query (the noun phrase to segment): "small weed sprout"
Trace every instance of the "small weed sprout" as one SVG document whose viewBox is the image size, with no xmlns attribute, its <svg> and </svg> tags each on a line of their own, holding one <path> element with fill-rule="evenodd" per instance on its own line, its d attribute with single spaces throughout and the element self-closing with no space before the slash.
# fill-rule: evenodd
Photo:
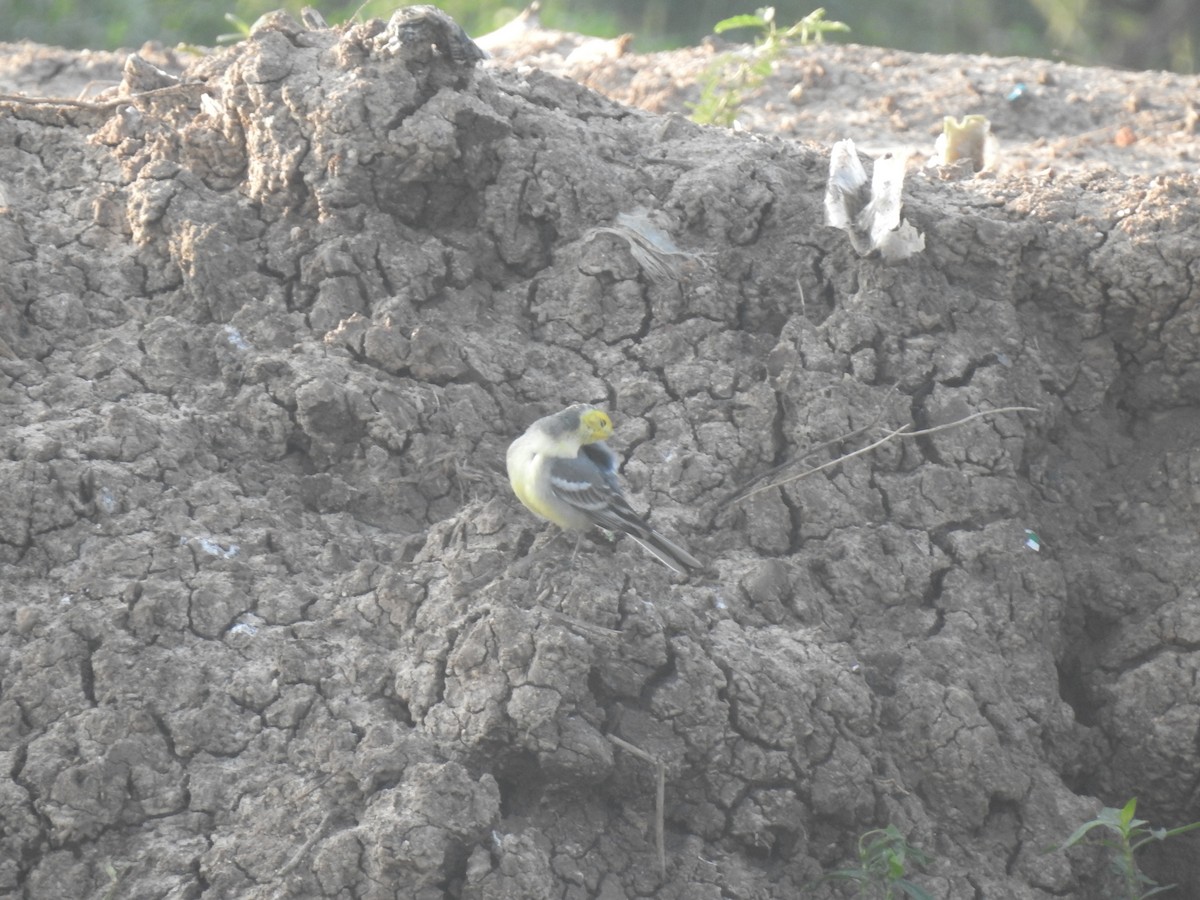
<svg viewBox="0 0 1200 900">
<path fill-rule="evenodd" d="M 251 33 L 251 25 L 232 13 L 224 13 L 224 20 L 234 27 L 236 31 L 232 33 L 224 33 L 217 36 L 217 42 L 222 44 L 229 43 L 235 43 L 249 38 Z"/>
<path fill-rule="evenodd" d="M 889 825 L 885 828 L 868 831 L 860 836 L 858 843 L 859 866 L 855 868 L 839 870 L 826 875 L 825 879 L 851 881 L 857 885 L 860 896 L 885 900 L 907 897 L 911 900 L 932 900 L 932 895 L 907 879 L 910 865 L 921 867 L 928 865 L 932 859 L 930 855 L 908 844 L 896 826 Z"/>
<path fill-rule="evenodd" d="M 1100 836 L 1098 843 L 1114 852 L 1112 868 L 1123 881 L 1126 900 L 1141 900 L 1172 889 L 1177 885 L 1160 886 L 1137 868 L 1136 853 L 1152 841 L 1160 841 L 1200 828 L 1200 821 L 1168 830 L 1148 827 L 1148 821 L 1135 818 L 1137 798 L 1133 797 L 1120 809 L 1105 807 L 1097 817 L 1083 824 L 1062 844 L 1050 850 L 1066 849 L 1079 843 L 1095 828 L 1104 828 L 1111 836 Z"/>
<path fill-rule="evenodd" d="M 791 46 L 823 42 L 825 32 L 850 31 L 849 27 L 842 22 L 825 20 L 825 8 L 817 8 L 785 30 L 776 28 L 774 7 L 764 7 L 751 14 L 738 15 L 718 22 L 713 30 L 718 34 L 741 28 L 755 29 L 758 33 L 754 46 L 749 52 L 722 54 L 700 77 L 701 93 L 699 102 L 687 104 L 692 109 L 691 119 L 699 124 L 712 124 L 728 127 L 733 124 L 745 93 L 760 87 Z"/>
</svg>

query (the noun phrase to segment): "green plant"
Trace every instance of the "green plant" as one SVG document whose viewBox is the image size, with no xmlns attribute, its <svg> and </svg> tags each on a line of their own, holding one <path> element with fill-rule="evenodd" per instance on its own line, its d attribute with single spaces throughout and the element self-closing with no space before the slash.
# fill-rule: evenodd
<svg viewBox="0 0 1200 900">
<path fill-rule="evenodd" d="M 713 27 L 716 34 L 747 27 L 758 32 L 753 48 L 747 53 L 723 54 L 700 77 L 701 95 L 698 102 L 689 104 L 692 120 L 700 124 L 732 125 L 745 93 L 760 86 L 791 46 L 822 42 L 826 32 L 850 30 L 843 22 L 825 20 L 825 8 L 817 8 L 785 30 L 776 28 L 774 7 L 764 7 L 751 14 L 739 15 L 722 20 Z"/>
<path fill-rule="evenodd" d="M 823 877 L 833 880 L 853 881 L 857 884 L 860 895 L 888 900 L 903 896 L 916 900 L 932 900 L 932 895 L 907 879 L 910 863 L 923 868 L 931 862 L 932 856 L 910 845 L 895 825 L 889 825 L 885 828 L 868 831 L 861 835 L 858 841 L 859 866 L 855 868 L 838 870 Z"/>
<path fill-rule="evenodd" d="M 1200 821 L 1168 830 L 1148 827 L 1148 821 L 1135 818 L 1137 798 L 1133 797 L 1120 809 L 1105 807 L 1097 817 L 1081 825 L 1063 844 L 1050 850 L 1065 849 L 1081 842 L 1093 829 L 1103 828 L 1116 837 L 1101 837 L 1097 843 L 1116 852 L 1111 867 L 1123 879 L 1127 900 L 1140 900 L 1169 890 L 1176 885 L 1161 886 L 1138 869 L 1135 856 L 1140 849 L 1153 841 L 1159 841 L 1200 828 Z"/>
<path fill-rule="evenodd" d="M 222 18 L 237 30 L 233 33 L 223 33 L 218 35 L 216 39 L 219 44 L 236 43 L 250 37 L 251 31 L 251 25 L 242 19 L 232 13 L 226 12 Z"/>
<path fill-rule="evenodd" d="M 127 866 L 122 870 L 118 871 L 111 861 L 106 860 L 103 865 L 104 870 L 109 878 L 109 883 L 106 890 L 103 895 L 103 900 L 114 900 L 119 896 L 122 885 L 126 877 L 131 872 L 131 867 Z"/>
</svg>

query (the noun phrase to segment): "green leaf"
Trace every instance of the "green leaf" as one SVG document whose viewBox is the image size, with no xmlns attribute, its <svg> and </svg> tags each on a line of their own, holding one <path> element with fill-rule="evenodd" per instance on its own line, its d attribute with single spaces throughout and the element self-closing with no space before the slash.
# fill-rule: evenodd
<svg viewBox="0 0 1200 900">
<path fill-rule="evenodd" d="M 922 888 L 906 880 L 902 880 L 896 883 L 898 887 L 913 900 L 933 900 L 933 896 Z"/>
<path fill-rule="evenodd" d="M 1133 813 L 1136 806 L 1136 797 L 1120 809 L 1105 807 L 1098 816 L 1096 820 L 1122 835 L 1126 836 L 1135 829 L 1146 824 L 1145 820 L 1133 819 Z"/>
<path fill-rule="evenodd" d="M 1128 830 L 1129 824 L 1133 821 L 1136 809 L 1137 801 L 1137 797 L 1132 797 L 1120 811 L 1120 822 L 1124 830 Z"/>
<path fill-rule="evenodd" d="M 864 884 L 867 876 L 861 869 L 841 869 L 824 875 L 823 878 L 833 880 L 854 880 Z"/>
<path fill-rule="evenodd" d="M 769 23 L 758 15 L 745 14 L 735 16 L 722 20 L 715 25 L 713 30 L 717 35 L 730 30 L 741 28 L 750 28 L 765 29 Z"/>
<path fill-rule="evenodd" d="M 1093 829 L 1097 827 L 1112 827 L 1109 823 L 1102 821 L 1099 817 L 1085 823 L 1075 830 L 1062 844 L 1049 848 L 1048 852 L 1052 852 L 1056 850 L 1069 848 L 1080 842 L 1084 836 Z"/>
<path fill-rule="evenodd" d="M 1176 884 L 1157 886 L 1145 893 L 1141 894 L 1137 900 L 1143 900 L 1156 894 L 1162 893 L 1173 889 L 1178 886 Z"/>
</svg>

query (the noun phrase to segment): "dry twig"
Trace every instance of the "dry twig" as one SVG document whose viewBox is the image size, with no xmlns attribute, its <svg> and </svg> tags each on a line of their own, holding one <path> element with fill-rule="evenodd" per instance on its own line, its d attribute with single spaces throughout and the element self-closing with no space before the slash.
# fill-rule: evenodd
<svg viewBox="0 0 1200 900">
<path fill-rule="evenodd" d="M 1041 412 L 1036 407 L 1014 406 L 980 411 L 957 420 L 917 431 L 911 431 L 907 424 L 890 432 L 878 440 L 862 448 L 790 477 L 754 488 L 752 486 L 800 460 L 807 458 L 825 447 L 845 441 L 873 427 L 875 422 L 821 445 L 795 460 L 791 460 L 760 476 L 727 499 L 721 505 L 726 506 L 776 487 L 782 486 L 836 466 L 848 460 L 877 448 L 895 438 L 908 438 L 927 435 L 960 426 L 976 418 L 1015 412 Z"/>
<path fill-rule="evenodd" d="M 655 825 L 656 843 L 661 877 L 665 878 L 664 810 L 665 802 L 665 765 L 660 759 L 617 736 L 607 733 L 606 737 L 617 747 L 653 765 L 656 771 L 656 806 Z"/>
<path fill-rule="evenodd" d="M 183 82 L 122 96 L 115 99 L 97 102 L 46 97 L 32 97 L 19 94 L 0 93 L 0 103 L 16 106 L 43 107 L 55 107 L 99 111 L 108 111 L 141 99 L 165 95 L 183 90 L 196 88 L 209 89 L 209 84 L 202 82 Z"/>
</svg>

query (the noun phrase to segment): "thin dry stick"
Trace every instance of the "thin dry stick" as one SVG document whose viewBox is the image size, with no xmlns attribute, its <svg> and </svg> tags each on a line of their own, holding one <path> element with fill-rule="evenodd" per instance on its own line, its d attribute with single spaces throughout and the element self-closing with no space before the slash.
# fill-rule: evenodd
<svg viewBox="0 0 1200 900">
<path fill-rule="evenodd" d="M 138 92 L 107 101 L 87 101 L 45 97 L 31 97 L 18 94 L 0 93 L 0 103 L 22 106 L 43 106 L 69 108 L 97 111 L 107 111 L 134 101 L 194 88 L 209 89 L 209 84 L 202 82 L 183 82 Z"/>
<path fill-rule="evenodd" d="M 607 733 L 606 737 L 617 747 L 655 766 L 656 772 L 656 818 L 655 822 L 656 842 L 661 877 L 665 878 L 664 810 L 665 804 L 665 764 L 658 758 L 615 735 Z"/>
<path fill-rule="evenodd" d="M 779 472 L 828 448 L 838 445 L 872 429 L 883 417 L 887 402 L 897 389 L 894 384 L 881 403 L 873 419 L 865 425 L 808 449 L 800 456 L 789 460 L 757 476 L 727 498 L 718 503 L 718 508 L 724 508 L 758 491 L 751 490 L 756 484 L 775 475 Z"/>
<path fill-rule="evenodd" d="M 291 799 L 291 803 L 295 804 L 306 798 L 329 782 L 334 777 L 336 773 L 329 773 L 317 781 L 318 782 L 297 796 Z"/>
<path fill-rule="evenodd" d="M 1038 408 L 1022 406 L 1014 406 L 976 412 L 961 419 L 913 432 L 908 432 L 903 436 L 912 437 L 926 435 L 956 427 L 976 418 L 1005 413 L 1026 411 L 1027 412 L 1042 412 Z"/>
<path fill-rule="evenodd" d="M 1006 413 L 1026 411 L 1031 412 L 1040 412 L 1038 408 L 1019 406 L 1014 406 L 976 412 L 958 420 L 918 431 L 910 431 L 911 426 L 907 424 L 891 432 L 873 443 L 848 454 L 790 477 L 734 496 L 729 503 L 747 498 L 775 487 L 779 487 L 841 464 L 846 461 L 870 451 L 897 437 L 913 437 L 926 435 L 960 426 L 976 418 Z"/>
<path fill-rule="evenodd" d="M 336 808 L 327 812 L 315 830 L 305 842 L 285 865 L 276 873 L 276 879 L 281 880 L 285 878 L 303 862 L 305 858 L 322 837 L 337 812 Z"/>
<path fill-rule="evenodd" d="M 621 637 L 622 631 L 607 628 L 573 617 L 559 611 L 550 611 L 549 618 L 585 637 L 606 640 Z M 543 598 L 539 597 L 539 602 Z"/>
</svg>

